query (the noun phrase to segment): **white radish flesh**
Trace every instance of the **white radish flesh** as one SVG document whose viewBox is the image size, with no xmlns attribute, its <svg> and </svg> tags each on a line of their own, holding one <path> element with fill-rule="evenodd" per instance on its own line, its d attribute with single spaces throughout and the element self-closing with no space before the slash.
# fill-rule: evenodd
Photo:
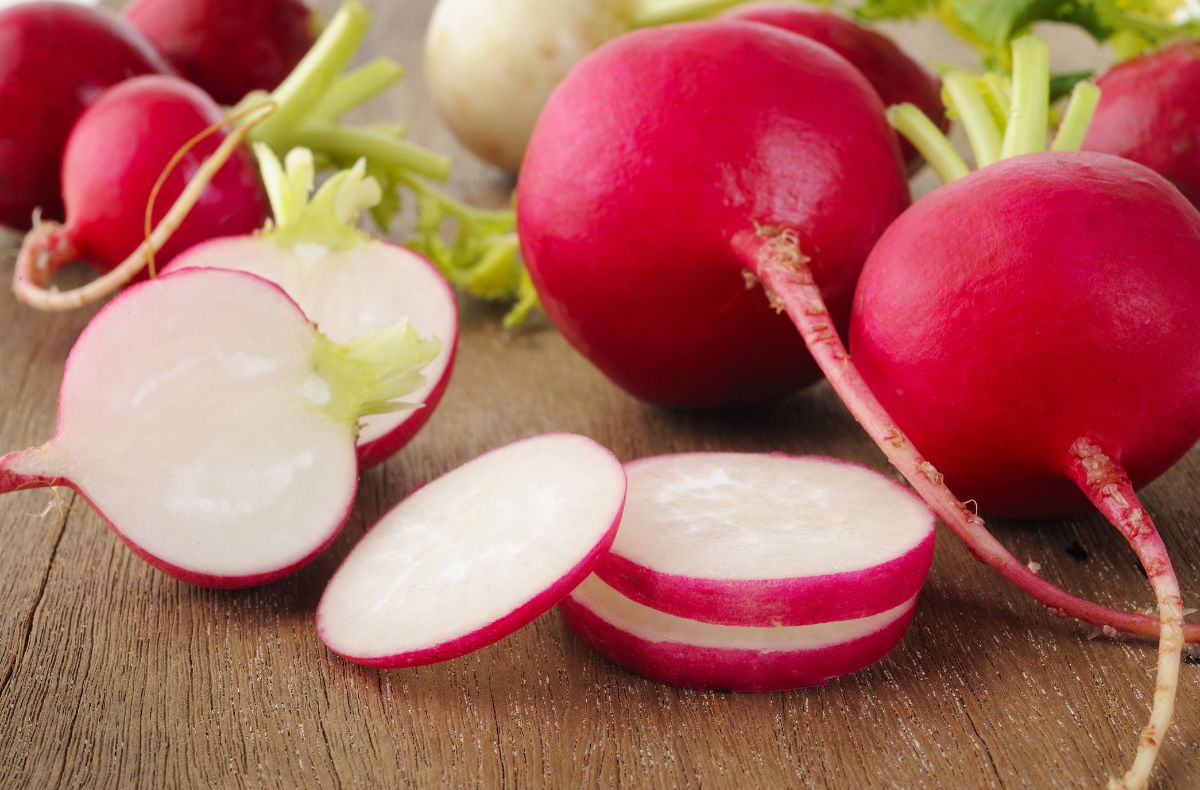
<svg viewBox="0 0 1200 790">
<path fill-rule="evenodd" d="M 624 468 L 610 452 L 586 437 L 557 434 L 527 439 L 487 453 L 423 487 L 383 517 L 347 557 L 330 582 L 317 608 L 319 636 L 335 652 L 357 663 L 387 668 L 421 665 L 457 657 L 497 641 L 546 611 L 589 574 L 611 543 L 621 516 L 626 487 Z"/>
</svg>

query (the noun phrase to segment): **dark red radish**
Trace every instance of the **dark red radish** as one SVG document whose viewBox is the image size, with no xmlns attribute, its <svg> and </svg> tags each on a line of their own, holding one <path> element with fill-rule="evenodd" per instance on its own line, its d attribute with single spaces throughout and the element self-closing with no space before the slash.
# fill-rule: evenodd
<svg viewBox="0 0 1200 790">
<path fill-rule="evenodd" d="M 1193 204 L 1200 205 L 1200 88 L 1200 41 L 1186 40 L 1116 65 L 1097 80 L 1101 98 L 1083 145 L 1085 150 L 1111 153 L 1137 162 L 1154 170 L 1175 184 Z"/>
<path fill-rule="evenodd" d="M 569 628 L 587 644 L 614 663 L 646 678 L 682 687 L 743 692 L 769 692 L 823 685 L 831 678 L 856 672 L 881 660 L 901 641 L 915 610 L 915 598 L 884 612 L 860 619 L 797 626 L 747 627 L 708 624 L 675 616 L 642 605 L 620 594 L 593 574 L 557 606 Z"/>
<path fill-rule="evenodd" d="M 949 121 L 941 99 L 941 82 L 935 75 L 886 36 L 830 11 L 801 5 L 793 2 L 760 2 L 736 6 L 727 16 L 731 18 L 767 24 L 804 36 L 828 47 L 846 59 L 865 76 L 879 95 L 886 107 L 907 102 L 915 105 L 943 131 L 949 129 Z M 910 173 L 917 172 L 924 164 L 922 157 L 907 140 L 901 139 L 902 154 Z"/>
<path fill-rule="evenodd" d="M 273 90 L 284 80 L 313 44 L 317 27 L 312 11 L 300 0 L 133 0 L 122 11 L 123 16 L 147 38 L 181 75 L 202 88 L 221 104 L 234 105 L 253 90 Z"/>
<path fill-rule="evenodd" d="M 553 434 L 523 440 L 485 454 L 415 491 L 366 534 L 338 569 L 325 590 L 316 612 L 320 638 L 336 653 L 356 663 L 383 668 L 417 666 L 455 658 L 498 641 L 548 610 L 587 576 L 611 544 L 621 517 L 627 482 L 620 462 L 607 450 L 584 436 Z"/>
<path fill-rule="evenodd" d="M 255 234 L 214 239 L 183 252 L 163 272 L 192 268 L 222 268 L 248 272 L 278 284 L 332 341 L 341 342 L 375 332 L 406 319 L 420 335 L 439 339 L 442 348 L 424 369 L 425 384 L 410 396 L 421 408 L 366 415 L 358 437 L 358 455 L 363 468 L 383 461 L 409 442 L 433 414 L 449 382 L 457 347 L 458 323 L 454 291 L 432 263 L 405 247 L 372 238 L 355 227 L 360 212 L 378 204 L 381 190 L 375 179 L 365 176 L 365 162 L 329 178 L 309 201 L 314 179 L 313 155 L 306 149 L 293 149 L 288 155 L 286 172 L 267 146 L 255 145 L 274 212 L 274 221 Z"/>
<path fill-rule="evenodd" d="M 356 436 L 361 415 L 404 406 L 396 401 L 422 385 L 420 371 L 437 353 L 437 341 L 423 341 L 404 323 L 342 345 L 323 337 L 280 288 L 259 278 L 238 272 L 191 270 L 139 284 L 105 307 L 84 330 L 67 360 L 60 397 L 57 432 L 47 445 L 0 457 L 0 492 L 63 484 L 77 490 L 125 542 L 155 567 L 191 584 L 224 588 L 248 587 L 273 581 L 307 563 L 332 540 L 351 509 L 357 486 Z"/>
<path fill-rule="evenodd" d="M 547 314 L 573 345 L 619 385 L 640 398 L 665 406 L 695 408 L 749 404 L 787 393 L 813 381 L 818 374 L 799 337 L 754 283 L 734 239 L 764 227 L 796 227 L 809 245 L 822 252 L 815 273 L 838 317 L 845 320 L 859 269 L 876 238 L 910 201 L 903 165 L 877 95 L 860 73 L 825 47 L 765 25 L 729 20 L 670 26 L 633 33 L 606 44 L 577 65 L 550 98 L 535 128 L 517 186 L 518 226 L 524 258 Z"/>
<path fill-rule="evenodd" d="M 695 453 L 646 458 L 626 464 L 629 490 L 622 524 L 612 548 L 596 569 L 597 576 L 620 593 L 645 606 L 683 618 L 721 625 L 760 627 L 807 625 L 868 617 L 910 602 L 923 586 L 933 557 L 935 517 L 911 491 L 867 468 L 829 458 L 729 453 Z"/>
<path fill-rule="evenodd" d="M 21 230 L 29 227 L 36 209 L 49 218 L 63 218 L 60 182 L 60 165 L 67 136 L 78 117 L 106 88 L 135 75 L 171 72 L 169 66 L 137 30 L 107 11 L 64 2 L 28 2 L 0 10 L 0 124 L 0 224 Z"/>
</svg>

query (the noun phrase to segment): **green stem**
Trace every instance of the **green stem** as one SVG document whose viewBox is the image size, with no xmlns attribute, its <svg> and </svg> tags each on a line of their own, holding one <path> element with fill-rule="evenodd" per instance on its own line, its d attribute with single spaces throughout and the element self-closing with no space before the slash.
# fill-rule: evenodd
<svg viewBox="0 0 1200 790">
<path fill-rule="evenodd" d="M 404 76 L 405 70 L 400 64 L 389 58 L 379 58 L 338 78 L 316 104 L 312 111 L 312 116 L 332 121 L 338 119 L 345 113 L 377 96 Z"/>
<path fill-rule="evenodd" d="M 642 0 L 636 3 L 628 21 L 632 28 L 645 28 L 709 18 L 740 4 L 745 0 Z"/>
<path fill-rule="evenodd" d="M 492 224 L 511 223 L 515 224 L 513 211 L 509 209 L 481 209 L 458 200 L 441 190 L 419 179 L 401 174 L 397 180 L 423 198 L 435 201 L 443 212 L 453 216 L 459 220 Z"/>
<path fill-rule="evenodd" d="M 1100 99 L 1100 90 L 1095 84 L 1088 82 L 1079 82 L 1073 89 L 1063 121 L 1058 130 L 1051 147 L 1052 151 L 1078 151 L 1082 148 L 1083 142 Z"/>
<path fill-rule="evenodd" d="M 979 80 L 964 72 L 957 71 L 946 74 L 943 81 L 948 108 L 952 110 L 962 124 L 973 150 L 977 168 L 982 168 L 999 160 L 1002 143 L 1002 133 L 989 108 L 979 85 Z"/>
<path fill-rule="evenodd" d="M 1034 35 L 1026 35 L 1015 40 L 1012 45 L 1013 61 L 1012 105 L 1001 151 L 1002 159 L 1045 150 L 1048 125 L 1049 87 L 1049 51 L 1044 41 Z"/>
<path fill-rule="evenodd" d="M 940 177 L 943 182 L 947 184 L 964 177 L 970 172 L 965 162 L 952 145 L 946 136 L 921 110 L 914 105 L 906 103 L 888 108 L 887 115 L 889 123 L 915 147 Z"/>
<path fill-rule="evenodd" d="M 986 98 L 989 108 L 998 127 L 1003 130 L 1006 126 L 1011 110 L 1012 99 L 1011 88 L 1007 80 L 995 72 L 988 72 L 983 77 L 983 84 L 986 91 Z"/>
<path fill-rule="evenodd" d="M 312 120 L 302 125 L 286 138 L 284 149 L 299 146 L 311 148 L 345 162 L 352 162 L 360 157 L 366 157 L 372 164 L 391 170 L 405 171 L 436 180 L 445 180 L 449 175 L 450 159 L 408 141 L 367 130 L 340 126 L 331 122 Z"/>
</svg>

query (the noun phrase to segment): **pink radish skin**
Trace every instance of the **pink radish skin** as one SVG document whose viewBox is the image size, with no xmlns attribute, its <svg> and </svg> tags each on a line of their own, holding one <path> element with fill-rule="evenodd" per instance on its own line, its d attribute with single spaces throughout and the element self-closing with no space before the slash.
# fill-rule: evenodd
<svg viewBox="0 0 1200 790">
<path fill-rule="evenodd" d="M 740 692 L 772 692 L 823 685 L 831 678 L 859 671 L 883 659 L 903 638 L 915 609 L 915 600 L 907 601 L 889 611 L 864 620 L 783 628 L 750 629 L 694 623 L 633 603 L 593 576 L 559 604 L 559 611 L 569 628 L 583 641 L 613 663 L 649 679 L 681 687 Z M 784 647 L 789 631 L 797 644 Z M 676 641 L 688 637 L 706 644 Z"/>
<path fill-rule="evenodd" d="M 934 516 L 910 490 L 862 466 L 827 458 L 725 453 L 700 453 L 645 458 L 626 465 L 630 491 L 621 528 L 612 549 L 597 568 L 596 575 L 623 595 L 659 611 L 708 623 L 749 627 L 796 626 L 867 617 L 893 608 L 916 597 L 928 574 L 934 549 Z"/>
<path fill-rule="evenodd" d="M 665 406 L 691 408 L 738 406 L 782 395 L 813 381 L 818 374 L 795 332 L 748 280 L 732 240 L 758 226 L 793 226 L 821 256 L 815 273 L 837 315 L 845 319 L 858 272 L 875 239 L 910 201 L 903 166 L 878 96 L 859 72 L 828 49 L 787 32 L 748 22 L 716 21 L 640 31 L 609 42 L 580 62 L 557 88 L 539 118 L 522 167 L 517 198 L 522 252 L 547 314 L 572 345 L 623 388 L 642 399 Z"/>
<path fill-rule="evenodd" d="M 1200 42 L 1184 41 L 1114 66 L 1096 82 L 1101 90 L 1100 102 L 1083 145 L 1085 150 L 1111 153 L 1147 166 L 1174 183 L 1194 205 L 1200 205 L 1200 106 L 1196 99 L 1200 92 Z"/>
<path fill-rule="evenodd" d="M 587 576 L 613 542 L 625 499 L 625 474 L 612 453 L 587 438 L 562 433 L 530 438 L 492 451 L 418 489 L 367 533 L 332 578 L 318 606 L 317 625 L 321 638 L 332 651 L 356 663 L 381 668 L 417 666 L 455 658 L 498 641 L 548 610 Z"/>
<path fill-rule="evenodd" d="M 218 103 L 232 106 L 253 90 L 272 91 L 283 81 L 313 44 L 315 27 L 312 13 L 301 0 L 259 0 L 249 3 L 239 0 L 134 0 L 121 12 L 172 64 L 182 76 L 203 89 Z"/>
<path fill-rule="evenodd" d="M 846 59 L 865 76 L 886 106 L 909 102 L 921 109 L 943 132 L 950 127 L 941 99 L 941 83 L 937 77 L 887 37 L 832 12 L 791 3 L 764 2 L 739 5 L 728 14 L 729 18 L 761 23 L 787 30 L 825 45 Z M 901 151 L 910 174 L 920 170 L 925 161 L 907 140 L 900 139 Z"/>
<path fill-rule="evenodd" d="M 108 87 L 137 74 L 170 73 L 170 67 L 138 31 L 111 13 L 70 3 L 30 1 L 0 11 L 0 143 L 0 224 L 17 229 L 29 228 L 34 211 L 40 209 L 45 217 L 61 219 L 64 211 L 61 197 L 60 164 L 69 132 L 81 113 Z"/>
</svg>

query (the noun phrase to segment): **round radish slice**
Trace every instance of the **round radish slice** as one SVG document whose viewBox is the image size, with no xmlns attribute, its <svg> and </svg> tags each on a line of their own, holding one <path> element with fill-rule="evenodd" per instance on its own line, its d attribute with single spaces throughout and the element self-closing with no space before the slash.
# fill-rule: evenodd
<svg viewBox="0 0 1200 790">
<path fill-rule="evenodd" d="M 627 464 L 629 495 L 622 526 L 611 550 L 597 568 L 597 575 L 626 596 L 661 611 L 709 623 L 746 626 L 795 626 L 864 617 L 889 610 L 911 600 L 923 585 L 931 563 L 934 543 L 934 516 L 907 488 L 865 467 L 828 458 L 736 453 L 697 453 L 647 458 Z"/>
<path fill-rule="evenodd" d="M 555 434 L 524 440 L 485 454 L 420 489 L 383 517 L 353 550 L 331 580 L 318 606 L 317 623 L 321 639 L 336 653 L 361 664 L 384 668 L 422 665 L 457 657 L 495 642 L 544 613 L 589 574 L 613 540 L 625 501 L 626 479 L 621 463 L 606 449 L 584 436 Z"/>
<path fill-rule="evenodd" d="M 904 635 L 915 609 L 915 597 L 879 614 L 865 618 L 801 626 L 760 628 L 714 625 L 681 618 L 649 608 L 628 599 L 593 575 L 561 602 L 558 607 L 566 623 L 577 636 L 607 659 L 643 677 L 681 687 L 750 692 L 778 691 L 820 685 L 831 678 L 861 670 L 885 657 Z"/>
</svg>

